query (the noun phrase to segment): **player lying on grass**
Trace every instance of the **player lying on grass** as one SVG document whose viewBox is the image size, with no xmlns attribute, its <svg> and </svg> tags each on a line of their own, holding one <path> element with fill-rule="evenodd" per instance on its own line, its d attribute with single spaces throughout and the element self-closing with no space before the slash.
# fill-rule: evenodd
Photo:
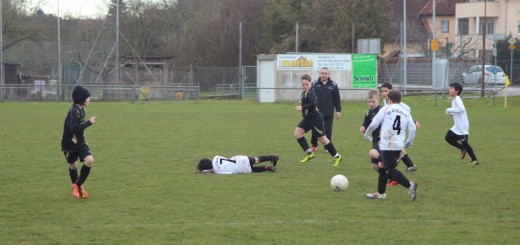
<svg viewBox="0 0 520 245">
<path fill-rule="evenodd" d="M 267 171 L 276 172 L 276 166 L 279 160 L 279 156 L 275 155 L 252 157 L 240 155 L 234 156 L 230 158 L 226 158 L 218 155 L 211 160 L 209 158 L 205 158 L 200 160 L 197 166 L 197 172 L 202 173 L 230 174 L 254 173 Z M 258 166 L 253 165 L 260 163 L 270 161 L 271 163 L 270 165 Z"/>
</svg>

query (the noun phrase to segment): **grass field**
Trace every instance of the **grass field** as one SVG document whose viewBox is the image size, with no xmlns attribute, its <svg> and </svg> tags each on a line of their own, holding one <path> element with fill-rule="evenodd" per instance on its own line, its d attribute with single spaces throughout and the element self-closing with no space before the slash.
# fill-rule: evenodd
<svg viewBox="0 0 520 245">
<path fill-rule="evenodd" d="M 292 134 L 302 115 L 294 110 L 295 103 L 262 104 L 246 101 L 154 102 L 141 103 L 111 102 L 91 102 L 86 116 L 97 115 L 98 122 L 85 132 L 96 162 L 84 187 L 89 191 L 89 200 L 77 200 L 71 194 L 67 166 L 60 150 L 60 137 L 68 103 L 0 103 L 0 244 L 517 244 L 520 239 L 520 197 L 518 190 L 520 149 L 519 142 L 520 97 L 509 97 L 507 110 L 499 100 L 495 107 L 490 99 L 464 99 L 470 122 L 470 142 L 481 162 L 481 166 L 468 166 L 469 159 L 460 160 L 460 153 L 443 140 L 453 121 L 443 113 L 451 103 L 449 98 L 438 98 L 436 107 L 433 96 L 405 97 L 405 102 L 412 107 L 414 118 L 422 122 L 415 143 L 409 154 L 418 166 L 417 172 L 405 175 L 419 183 L 417 202 L 412 202 L 403 187 L 388 188 L 386 200 L 366 200 L 365 194 L 376 189 L 377 175 L 369 166 L 368 151 L 371 143 L 364 141 L 359 128 L 368 105 L 363 102 L 345 102 L 342 118 L 335 121 L 333 139 L 338 150 L 345 157 L 339 168 L 332 168 L 332 158 L 320 148 L 315 159 L 304 165 L 298 162 L 304 155 Z M 218 154 L 228 156 L 242 154 L 255 155 L 280 153 L 278 172 L 227 176 L 195 173 L 195 164 L 201 158 Z M 329 186 L 330 177 L 339 173 L 347 175 L 350 185 L 346 192 L 332 192 Z"/>
</svg>

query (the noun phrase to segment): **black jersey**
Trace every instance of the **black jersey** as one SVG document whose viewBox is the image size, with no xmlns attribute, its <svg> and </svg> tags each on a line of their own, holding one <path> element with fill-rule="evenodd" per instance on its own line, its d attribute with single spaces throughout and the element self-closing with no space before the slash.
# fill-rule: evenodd
<svg viewBox="0 0 520 245">
<path fill-rule="evenodd" d="M 381 106 L 377 106 L 376 108 L 372 109 L 365 113 L 364 121 L 363 122 L 363 126 L 364 126 L 366 130 L 371 123 L 373 119 L 374 118 L 381 108 Z M 380 137 L 381 125 L 379 125 L 379 127 L 375 129 L 372 133 L 372 142 L 375 143 L 376 143 L 380 141 Z"/>
<path fill-rule="evenodd" d="M 303 91 L 300 98 L 302 109 L 302 115 L 304 119 L 311 119 L 322 114 L 317 110 L 317 100 L 316 95 L 313 89 L 312 88 L 307 92 Z"/>
<path fill-rule="evenodd" d="M 329 118 L 334 117 L 334 110 L 340 113 L 342 109 L 341 106 L 341 101 L 340 96 L 339 89 L 337 85 L 334 81 L 329 78 L 327 83 L 325 84 L 319 79 L 313 82 L 313 89 L 316 95 L 318 103 L 317 106 L 320 113 L 325 117 Z"/>
<path fill-rule="evenodd" d="M 86 128 L 92 125 L 89 119 L 85 121 L 85 115 L 86 113 L 84 108 L 80 108 L 75 103 L 69 110 L 66 117 L 64 124 L 62 137 L 61 141 L 62 151 L 77 151 L 79 146 L 86 143 L 84 132 Z"/>
</svg>

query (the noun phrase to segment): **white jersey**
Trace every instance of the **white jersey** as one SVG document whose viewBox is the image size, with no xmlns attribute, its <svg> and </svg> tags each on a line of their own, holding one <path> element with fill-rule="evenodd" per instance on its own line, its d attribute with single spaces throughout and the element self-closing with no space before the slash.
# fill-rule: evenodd
<svg viewBox="0 0 520 245">
<path fill-rule="evenodd" d="M 411 114 L 411 109 L 408 105 L 403 102 L 402 102 L 397 105 L 401 106 L 404 109 L 409 113 Z M 384 105 L 385 107 L 387 104 L 387 100 L 385 99 L 383 99 Z"/>
<path fill-rule="evenodd" d="M 408 105 L 403 102 L 402 102 L 398 104 L 400 106 L 404 109 L 409 113 L 411 114 L 411 109 Z"/>
<path fill-rule="evenodd" d="M 238 155 L 240 156 L 235 156 L 230 158 L 226 158 L 221 156 L 215 156 L 212 161 L 213 169 L 214 173 L 219 174 L 235 174 L 248 173 L 252 173 L 252 170 L 249 159 L 247 156 Z"/>
<path fill-rule="evenodd" d="M 460 135 L 468 135 L 469 133 L 469 123 L 466 111 L 463 103 L 461 98 L 458 96 L 452 99 L 452 103 L 451 108 L 447 108 L 446 111 L 447 116 L 451 113 L 454 121 L 454 125 L 450 130 L 454 132 L 455 134 Z"/>
<path fill-rule="evenodd" d="M 408 129 L 408 137 L 406 144 L 411 146 L 415 137 L 416 126 L 410 113 L 404 109 L 398 104 L 390 104 L 380 109 L 365 132 L 365 138 L 369 137 L 372 131 L 381 125 L 381 130 L 380 135 L 381 139 L 380 150 L 401 150 L 405 147 L 406 129 Z"/>
</svg>

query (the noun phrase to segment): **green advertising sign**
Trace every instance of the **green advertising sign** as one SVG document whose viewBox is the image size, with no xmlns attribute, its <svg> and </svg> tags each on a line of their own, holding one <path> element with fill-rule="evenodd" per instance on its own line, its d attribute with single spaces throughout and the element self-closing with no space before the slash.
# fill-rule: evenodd
<svg viewBox="0 0 520 245">
<path fill-rule="evenodd" d="M 377 58 L 375 54 L 352 54 L 353 70 L 353 88 L 364 88 L 373 89 L 377 88 Z"/>
</svg>

